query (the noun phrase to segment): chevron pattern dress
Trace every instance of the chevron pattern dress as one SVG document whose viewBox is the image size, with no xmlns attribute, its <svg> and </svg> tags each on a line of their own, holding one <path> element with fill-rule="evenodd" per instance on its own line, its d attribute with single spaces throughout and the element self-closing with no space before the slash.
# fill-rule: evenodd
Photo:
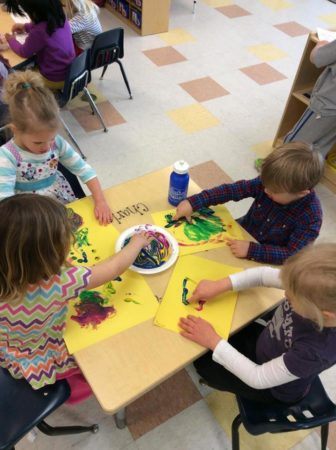
<svg viewBox="0 0 336 450">
<path fill-rule="evenodd" d="M 64 267 L 60 273 L 47 280 L 42 281 L 38 285 L 30 286 L 23 300 L 19 302 L 9 303 L 0 303 L 0 365 L 8 370 L 14 378 L 25 378 L 35 390 L 45 385 L 55 383 L 57 375 L 61 375 L 77 366 L 73 357 L 69 355 L 63 339 L 63 332 L 65 328 L 68 305 L 68 300 L 78 296 L 80 292 L 86 288 L 91 274 L 91 270 L 83 267 Z"/>
</svg>

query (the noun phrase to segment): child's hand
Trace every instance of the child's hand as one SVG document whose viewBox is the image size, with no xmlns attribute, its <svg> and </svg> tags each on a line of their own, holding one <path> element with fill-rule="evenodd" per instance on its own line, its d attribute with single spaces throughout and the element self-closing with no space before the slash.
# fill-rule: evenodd
<svg viewBox="0 0 336 450">
<path fill-rule="evenodd" d="M 94 211 L 96 219 L 98 220 L 100 225 L 107 225 L 113 221 L 113 218 L 112 213 L 105 199 L 102 199 L 98 201 L 95 201 L 95 204 Z"/>
<path fill-rule="evenodd" d="M 239 258 L 245 258 L 247 257 L 250 244 L 250 241 L 241 240 L 237 240 L 228 238 L 227 243 L 233 255 Z"/>
<path fill-rule="evenodd" d="M 140 251 L 144 247 L 148 246 L 153 239 L 153 238 L 148 232 L 142 231 L 141 232 L 134 234 L 131 239 L 130 242 L 131 243 L 138 246 Z"/>
<path fill-rule="evenodd" d="M 210 323 L 200 318 L 190 315 L 186 318 L 180 318 L 179 325 L 183 330 L 180 334 L 184 337 L 188 339 L 212 350 L 214 350 L 221 338 L 216 332 L 213 327 Z"/>
<path fill-rule="evenodd" d="M 26 32 L 25 29 L 25 24 L 21 24 L 17 23 L 12 26 L 12 33 L 23 34 Z"/>
<path fill-rule="evenodd" d="M 177 220 L 181 218 L 181 217 L 185 217 L 188 222 L 191 222 L 191 217 L 193 210 L 191 205 L 189 201 L 187 200 L 182 200 L 177 207 L 176 212 L 173 218 L 173 220 Z"/>
<path fill-rule="evenodd" d="M 5 33 L 5 35 L 4 36 L 7 42 L 12 38 L 13 38 L 13 35 L 9 33 Z"/>
<path fill-rule="evenodd" d="M 199 282 L 192 294 L 190 298 L 187 299 L 189 303 L 194 303 L 200 301 L 198 300 L 203 300 L 207 301 L 215 297 L 220 294 L 228 291 L 232 289 L 232 286 L 230 278 L 226 278 L 219 280 L 215 281 L 209 280 L 203 280 Z"/>
</svg>

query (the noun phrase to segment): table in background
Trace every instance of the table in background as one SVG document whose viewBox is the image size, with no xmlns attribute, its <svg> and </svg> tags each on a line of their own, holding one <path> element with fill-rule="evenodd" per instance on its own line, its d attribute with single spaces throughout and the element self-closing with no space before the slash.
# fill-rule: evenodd
<svg viewBox="0 0 336 450">
<path fill-rule="evenodd" d="M 104 411 L 111 414 L 120 410 L 174 374 L 205 352 L 204 348 L 171 331 L 155 326 L 151 319 L 123 332 L 75 353 L 76 360 Z M 168 185 L 171 168 L 166 168 L 105 190 L 105 195 L 118 220 L 114 219 L 114 224 L 120 232 L 134 225 L 151 221 L 150 213 L 171 208 L 167 201 Z M 276 289 L 254 288 L 239 293 L 237 304 L 230 333 L 235 332 L 277 304 L 281 298 L 281 292 Z M 202 189 L 229 181 L 230 179 L 214 162 L 210 161 L 191 169 L 191 178 L 188 195 L 199 192 L 199 188 L 193 180 L 197 181 Z M 235 258 L 227 246 L 218 249 L 200 253 L 199 256 L 234 266 L 247 268 L 259 265 L 254 262 Z M 162 273 L 146 277 L 146 280 L 157 297 L 162 299 L 173 268 Z M 120 212 L 133 204 L 143 213 L 121 217 Z M 143 211 L 148 208 L 148 213 Z"/>
</svg>

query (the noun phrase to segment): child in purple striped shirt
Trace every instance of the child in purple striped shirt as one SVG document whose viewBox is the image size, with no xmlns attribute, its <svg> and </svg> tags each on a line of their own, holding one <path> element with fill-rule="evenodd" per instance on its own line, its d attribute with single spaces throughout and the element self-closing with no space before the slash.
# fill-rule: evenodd
<svg viewBox="0 0 336 450">
<path fill-rule="evenodd" d="M 182 201 L 177 208 L 174 220 L 184 217 L 190 220 L 192 212 L 204 207 L 253 197 L 254 201 L 246 215 L 237 220 L 241 226 L 258 241 L 238 240 L 228 239 L 228 244 L 234 256 L 272 264 L 281 264 L 290 256 L 317 238 L 322 224 L 322 212 L 320 203 L 313 188 L 322 178 L 324 163 L 322 156 L 316 151 L 312 151 L 307 144 L 296 142 L 282 145 L 273 151 L 265 160 L 262 166 L 261 176 L 251 180 L 243 180 L 230 184 L 224 184 L 209 190 L 205 190 Z"/>
</svg>

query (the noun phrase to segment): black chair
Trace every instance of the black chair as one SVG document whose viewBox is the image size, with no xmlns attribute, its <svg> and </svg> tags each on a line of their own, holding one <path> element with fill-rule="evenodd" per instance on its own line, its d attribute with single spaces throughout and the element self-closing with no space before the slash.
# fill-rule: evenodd
<svg viewBox="0 0 336 450">
<path fill-rule="evenodd" d="M 91 71 L 98 68 L 103 67 L 103 70 L 100 79 L 102 79 L 109 65 L 110 65 L 116 62 L 119 66 L 131 100 L 132 99 L 132 95 L 126 74 L 122 64 L 120 60 L 124 57 L 124 32 L 123 28 L 116 28 L 104 32 L 96 36 L 91 49 L 91 55 L 90 59 L 91 63 Z"/>
<path fill-rule="evenodd" d="M 83 92 L 89 103 L 93 114 L 95 113 L 98 117 L 102 125 L 104 132 L 108 131 L 101 115 L 87 87 L 87 86 L 91 79 L 89 67 L 90 65 L 90 55 L 88 49 L 74 59 L 69 68 L 66 76 L 63 89 L 56 92 L 55 96 L 58 103 L 61 108 L 65 106 L 74 98 L 78 95 Z M 61 119 L 63 125 L 67 133 L 75 145 L 82 157 L 86 159 L 80 148 L 76 140 L 63 120 Z"/>
<path fill-rule="evenodd" d="M 73 434 L 88 432 L 97 433 L 99 429 L 98 425 L 85 426 L 72 426 L 52 427 L 43 420 L 66 401 L 70 396 L 70 388 L 66 380 L 61 380 L 38 390 L 33 390 L 27 381 L 22 379 L 17 380 L 12 377 L 7 370 L 0 368 L 0 450 L 14 450 L 16 443 L 20 440 L 35 427 L 44 433 L 51 436 Z"/>
<path fill-rule="evenodd" d="M 258 435 L 266 433 L 280 433 L 312 428 L 321 426 L 321 449 L 326 450 L 328 437 L 329 426 L 329 422 L 336 420 L 336 406 L 328 397 L 318 376 L 311 387 L 310 391 L 306 397 L 297 403 L 291 405 L 287 405 L 281 402 L 275 401 L 271 404 L 260 403 L 236 396 L 240 413 L 232 423 L 232 450 L 239 450 L 239 427 L 242 422 L 248 432 L 253 435 Z"/>
</svg>

